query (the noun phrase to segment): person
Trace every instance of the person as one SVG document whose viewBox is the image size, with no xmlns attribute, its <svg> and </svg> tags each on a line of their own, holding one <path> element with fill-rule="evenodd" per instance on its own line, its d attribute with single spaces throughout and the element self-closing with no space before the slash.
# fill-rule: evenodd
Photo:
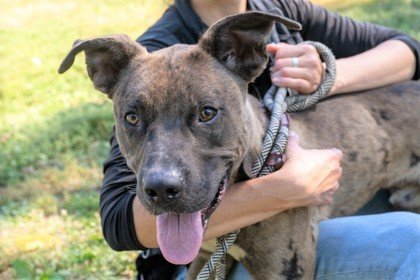
<svg viewBox="0 0 420 280">
<path fill-rule="evenodd" d="M 320 41 L 332 49 L 337 58 L 337 79 L 329 95 L 335 95 L 373 88 L 411 79 L 419 79 L 420 46 L 416 40 L 396 30 L 368 23 L 357 22 L 348 18 L 332 13 L 321 7 L 304 0 L 280 0 L 276 1 L 256 0 L 177 0 L 167 10 L 163 16 L 137 40 L 142 45 L 150 52 L 179 43 L 194 44 L 208 27 L 223 17 L 253 9 L 269 10 L 276 6 L 288 17 L 301 23 L 303 28 L 300 32 L 284 33 L 278 31 L 282 43 L 267 45 L 267 51 L 272 54 L 274 59 L 260 77 L 249 87 L 250 93 L 260 98 L 272 83 L 278 86 L 284 86 L 308 94 L 316 90 L 321 81 L 324 69 L 318 54 L 313 48 L 295 44 L 305 40 Z M 264 220 L 284 210 L 296 207 L 325 205 L 331 202 L 333 194 L 337 188 L 341 172 L 340 161 L 343 155 L 338 149 L 307 150 L 300 147 L 298 135 L 292 134 L 289 139 L 286 156 L 287 160 L 281 169 L 269 175 L 234 184 L 228 188 L 224 198 L 210 219 L 204 238 L 211 239 Z M 178 268 L 165 263 L 158 251 L 144 249 L 157 247 L 155 217 L 144 209 L 135 194 L 136 178 L 133 172 L 128 168 L 113 133 L 110 141 L 111 147 L 108 160 L 104 164 L 104 179 L 100 194 L 100 213 L 104 237 L 113 250 L 144 250 L 140 258 L 141 270 L 139 275 L 145 279 L 167 279 Z M 382 263 L 388 265 L 386 273 L 381 269 L 385 266 L 367 268 L 367 262 L 357 258 L 357 254 L 363 252 L 363 242 L 351 242 L 360 235 L 370 234 L 371 239 L 378 243 L 375 224 L 381 222 L 389 227 L 390 236 L 396 236 L 403 227 L 408 236 L 406 240 L 381 236 L 386 244 L 398 246 L 397 240 L 410 241 L 418 239 L 420 219 L 417 215 L 400 213 L 398 219 L 402 222 L 395 225 L 389 214 L 379 217 L 334 219 L 321 223 L 318 249 L 316 277 L 328 279 L 385 279 L 387 274 L 393 277 L 398 273 L 408 278 L 407 273 L 419 273 L 420 268 L 400 271 L 403 262 L 411 267 L 418 256 L 410 253 L 414 246 L 400 246 L 404 254 Z M 380 255 L 382 247 L 371 246 L 367 255 L 371 257 Z M 354 262 L 346 263 L 346 258 L 337 258 L 341 251 L 349 258 L 354 257 Z M 147 256 L 156 260 L 147 264 L 141 261 Z M 325 240 L 341 240 L 332 247 Z M 411 221 L 418 226 L 413 229 Z M 415 252 L 420 251 L 417 245 Z"/>
</svg>

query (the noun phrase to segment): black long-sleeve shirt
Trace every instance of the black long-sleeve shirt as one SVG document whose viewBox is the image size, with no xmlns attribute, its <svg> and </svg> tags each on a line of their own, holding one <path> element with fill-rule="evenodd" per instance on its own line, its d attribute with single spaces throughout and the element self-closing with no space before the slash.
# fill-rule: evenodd
<svg viewBox="0 0 420 280">
<path fill-rule="evenodd" d="M 304 0 L 280 0 L 276 1 L 270 1 L 270 5 L 280 8 L 284 15 L 301 23 L 303 28 L 300 32 L 284 33 L 280 24 L 276 25 L 281 41 L 289 43 L 295 43 L 305 40 L 319 41 L 330 47 L 337 58 L 349 57 L 363 52 L 374 47 L 387 40 L 394 39 L 402 41 L 410 47 L 416 58 L 416 70 L 413 79 L 419 79 L 420 71 L 420 46 L 419 42 L 399 31 L 370 23 L 358 22 L 331 12 L 321 7 Z M 114 132 L 110 140 L 111 148 L 109 157 L 104 164 L 104 178 L 102 187 L 100 191 L 100 213 L 104 237 L 113 250 L 130 250 L 143 249 L 136 236 L 132 211 L 132 203 L 135 196 L 136 178 L 134 174 L 128 167 L 125 160 L 120 151 Z M 196 44 L 200 36 L 207 28 L 191 7 L 188 0 L 177 0 L 174 5 L 170 6 L 162 17 L 137 40 L 141 44 L 147 48 L 149 52 L 170 46 L 178 43 L 191 44 Z M 251 87 L 251 93 L 264 92 L 270 85 L 270 78 L 268 68 Z"/>
</svg>

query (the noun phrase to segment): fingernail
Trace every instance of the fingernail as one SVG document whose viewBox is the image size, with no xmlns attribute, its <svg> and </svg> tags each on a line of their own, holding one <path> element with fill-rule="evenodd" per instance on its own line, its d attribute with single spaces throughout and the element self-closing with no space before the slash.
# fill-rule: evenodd
<svg viewBox="0 0 420 280">
<path fill-rule="evenodd" d="M 340 155 L 342 154 L 342 151 L 340 149 L 336 148 L 332 148 L 333 151 Z"/>
</svg>

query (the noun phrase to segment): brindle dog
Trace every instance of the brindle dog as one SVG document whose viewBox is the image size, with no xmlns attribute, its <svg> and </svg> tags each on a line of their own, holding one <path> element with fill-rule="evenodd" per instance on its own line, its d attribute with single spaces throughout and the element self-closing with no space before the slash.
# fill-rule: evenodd
<svg viewBox="0 0 420 280">
<path fill-rule="evenodd" d="M 165 256 L 174 263 L 190 262 L 196 255 L 201 242 L 203 222 L 213 210 L 226 185 L 236 180 L 240 170 L 248 170 L 259 151 L 267 120 L 261 103 L 248 94 L 247 86 L 262 72 L 267 62 L 265 45 L 275 21 L 280 21 L 289 27 L 298 28 L 298 24 L 278 16 L 255 12 L 250 12 L 225 18 L 209 28 L 197 45 L 177 45 L 151 53 L 127 37 L 122 35 L 77 41 L 59 69 L 61 74 L 71 67 L 78 52 L 85 51 L 87 71 L 95 87 L 109 96 L 113 101 L 116 124 L 116 134 L 121 151 L 138 180 L 137 194 L 145 208 L 151 213 L 158 216 L 158 239 Z M 246 253 L 243 263 L 255 279 L 312 279 L 314 274 L 315 249 L 317 236 L 317 222 L 325 217 L 350 214 L 367 202 L 379 188 L 410 185 L 413 202 L 417 196 L 420 179 L 420 87 L 418 82 L 407 82 L 397 85 L 325 100 L 308 110 L 291 115 L 291 128 L 301 136 L 302 147 L 311 148 L 339 147 L 344 153 L 341 186 L 331 207 L 295 209 L 283 212 L 270 219 L 243 229 L 237 242 Z"/>
</svg>

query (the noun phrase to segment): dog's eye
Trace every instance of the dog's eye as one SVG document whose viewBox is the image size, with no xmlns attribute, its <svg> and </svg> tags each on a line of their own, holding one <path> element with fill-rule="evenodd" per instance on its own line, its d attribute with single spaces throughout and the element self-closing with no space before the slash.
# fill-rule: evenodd
<svg viewBox="0 0 420 280">
<path fill-rule="evenodd" d="M 207 122 L 214 118 L 216 116 L 217 112 L 217 110 L 211 107 L 204 107 L 201 112 L 200 114 L 199 121 L 202 122 Z"/>
<path fill-rule="evenodd" d="M 139 121 L 139 119 L 138 115 L 137 115 L 133 113 L 130 113 L 125 116 L 125 120 L 130 124 L 133 125 L 137 125 Z"/>
</svg>

